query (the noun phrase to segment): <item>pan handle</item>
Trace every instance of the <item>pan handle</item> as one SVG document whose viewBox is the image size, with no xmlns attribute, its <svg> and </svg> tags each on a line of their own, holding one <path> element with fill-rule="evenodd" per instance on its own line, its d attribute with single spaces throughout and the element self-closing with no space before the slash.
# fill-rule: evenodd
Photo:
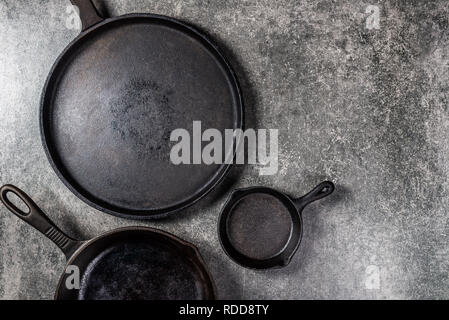
<svg viewBox="0 0 449 320">
<path fill-rule="evenodd" d="M 82 242 L 77 241 L 68 236 L 59 229 L 43 212 L 34 202 L 30 197 L 17 187 L 10 185 L 4 185 L 0 190 L 0 199 L 7 208 L 18 217 L 29 224 L 42 233 L 59 247 L 63 251 L 67 258 L 71 256 L 81 244 Z M 28 212 L 24 212 L 11 202 L 8 198 L 8 193 L 13 193 L 28 206 Z"/>
<path fill-rule="evenodd" d="M 330 195 L 334 192 L 335 188 L 335 186 L 332 182 L 328 181 L 325 181 L 319 185 L 312 191 L 308 194 L 298 199 L 294 200 L 295 205 L 299 212 L 300 212 L 308 205 L 316 201 L 324 198 Z"/>
<path fill-rule="evenodd" d="M 104 20 L 99 13 L 95 6 L 91 0 L 71 0 L 72 5 L 78 7 L 79 11 L 80 18 L 82 23 L 82 31 L 84 31 L 88 29 L 94 25 Z"/>
</svg>

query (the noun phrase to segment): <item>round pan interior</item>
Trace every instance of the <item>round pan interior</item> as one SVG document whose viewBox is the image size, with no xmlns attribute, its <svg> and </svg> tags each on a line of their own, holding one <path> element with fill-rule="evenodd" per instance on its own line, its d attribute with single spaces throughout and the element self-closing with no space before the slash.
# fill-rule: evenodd
<svg viewBox="0 0 449 320">
<path fill-rule="evenodd" d="M 261 269 L 282 267 L 288 264 L 292 256 L 298 247 L 302 234 L 302 220 L 296 208 L 290 199 L 283 194 L 268 188 L 251 188 L 243 190 L 238 190 L 233 193 L 221 213 L 219 225 L 219 231 L 221 243 L 225 251 L 234 261 L 248 268 Z"/>
<path fill-rule="evenodd" d="M 206 300 L 215 298 L 215 290 L 209 274 L 204 267 L 201 257 L 195 248 L 170 235 L 145 228 L 129 228 L 112 232 L 90 241 L 78 250 L 68 262 L 68 266 L 77 266 L 80 271 L 80 290 L 69 290 L 65 284 L 70 278 L 70 273 L 65 274 L 61 279 L 54 299 L 61 300 Z"/>
<path fill-rule="evenodd" d="M 53 67 L 44 89 L 40 114 L 43 143 L 50 162 L 60 178 L 78 197 L 99 210 L 126 218 L 155 218 L 179 210 L 197 201 L 213 188 L 223 177 L 229 168 L 228 164 L 204 165 L 174 165 L 170 159 L 171 148 L 177 143 L 169 140 L 174 129 L 185 129 L 192 135 L 192 121 L 201 121 L 202 130 L 212 128 L 220 130 L 243 128 L 242 111 L 243 105 L 238 82 L 231 68 L 219 50 L 203 35 L 195 29 L 174 19 L 156 15 L 136 14 L 106 20 L 83 32 L 61 55 Z"/>
</svg>

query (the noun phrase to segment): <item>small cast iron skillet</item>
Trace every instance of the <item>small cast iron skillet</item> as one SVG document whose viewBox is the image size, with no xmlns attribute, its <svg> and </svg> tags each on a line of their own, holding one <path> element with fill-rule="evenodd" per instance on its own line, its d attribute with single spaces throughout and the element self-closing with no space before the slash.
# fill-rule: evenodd
<svg viewBox="0 0 449 320">
<path fill-rule="evenodd" d="M 67 266 L 64 273 L 61 277 L 54 298 L 58 300 L 208 300 L 216 298 L 215 287 L 210 275 L 196 247 L 170 234 L 155 229 L 143 227 L 132 227 L 115 230 L 107 233 L 88 241 L 76 241 L 62 232 L 22 190 L 10 185 L 6 185 L 0 189 L 0 197 L 5 206 L 18 217 L 31 225 L 51 240 L 63 251 L 67 258 Z M 79 268 L 80 276 L 80 290 L 69 290 L 66 284 L 73 273 L 67 273 L 69 266 L 75 266 Z M 21 210 L 8 199 L 8 193 L 13 193 L 21 199 L 29 209 L 28 213 Z"/>
<path fill-rule="evenodd" d="M 302 237 L 302 211 L 309 204 L 332 194 L 335 188 L 333 182 L 323 182 L 310 193 L 298 199 L 294 199 L 273 189 L 262 187 L 256 187 L 234 191 L 225 205 L 220 215 L 218 229 L 221 245 L 229 257 L 242 266 L 252 269 L 264 269 L 286 267 L 299 247 Z"/>
</svg>

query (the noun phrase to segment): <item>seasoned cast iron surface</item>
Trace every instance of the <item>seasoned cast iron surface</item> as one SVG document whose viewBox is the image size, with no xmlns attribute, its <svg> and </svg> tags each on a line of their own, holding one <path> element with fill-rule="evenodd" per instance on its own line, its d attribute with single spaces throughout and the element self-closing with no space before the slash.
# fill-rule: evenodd
<svg viewBox="0 0 449 320">
<path fill-rule="evenodd" d="M 248 127 L 279 129 L 280 166 L 277 175 L 262 178 L 253 166 L 246 166 L 229 177 L 229 183 L 239 181 L 226 190 L 257 185 L 270 186 L 294 196 L 304 195 L 313 186 L 326 179 L 337 182 L 337 191 L 333 196 L 312 205 L 304 211 L 304 236 L 299 250 L 288 267 L 283 270 L 256 272 L 238 266 L 223 253 L 217 235 L 217 215 L 229 195 L 221 189 L 177 218 L 164 222 L 163 229 L 184 237 L 198 246 L 216 281 L 219 297 L 226 299 L 449 299 L 449 110 L 449 8 L 447 0 L 408 1 L 402 0 L 368 1 L 267 0 L 229 1 L 217 0 L 165 1 L 94 0 L 98 4 L 105 4 L 111 16 L 132 12 L 152 12 L 177 17 L 197 25 L 220 41 L 241 79 L 246 102 Z M 16 183 L 30 193 L 65 230 L 86 239 L 117 227 L 130 225 L 128 221 L 102 214 L 87 206 L 64 187 L 51 168 L 42 149 L 36 117 L 41 90 L 50 67 L 62 50 L 79 32 L 66 27 L 68 0 L 29 1 L 1 0 L 0 5 L 0 31 L 2 42 L 0 53 L 0 180 L 4 183 Z M 47 239 L 20 223 L 4 207 L 0 207 L 0 299 L 51 299 L 64 264 L 64 258 Z M 367 5 L 378 5 L 380 10 L 380 29 L 366 29 Z M 381 282 L 376 286 L 376 271 Z"/>
<path fill-rule="evenodd" d="M 261 193 L 259 194 L 251 194 L 241 199 L 234 207 L 227 220 L 227 229 L 229 240 L 236 250 L 250 258 L 262 260 L 270 258 L 280 253 L 284 248 L 290 238 L 292 226 L 292 222 L 290 213 L 283 203 L 275 197 L 271 195 Z"/>
<path fill-rule="evenodd" d="M 91 262 L 83 276 L 79 298 L 86 300 L 193 300 L 200 299 L 202 291 L 193 265 L 187 260 L 181 257 L 167 247 L 153 245 L 146 242 L 132 242 L 112 246 L 103 252 Z"/>
<path fill-rule="evenodd" d="M 206 49 L 205 45 L 192 35 L 172 28 L 170 23 L 161 24 L 155 20 L 143 19 L 121 20 L 104 26 L 87 37 L 75 51 L 67 53 L 68 59 L 62 59 L 62 74 L 48 95 L 55 94 L 51 104 L 45 105 L 43 111 L 44 123 L 50 123 L 44 130 L 49 140 L 50 151 L 65 177 L 86 197 L 94 196 L 97 204 L 101 201 L 120 209 L 141 211 L 169 207 L 191 198 L 211 182 L 222 166 L 190 165 L 175 166 L 170 161 L 170 151 L 175 142 L 170 142 L 170 133 L 177 128 L 187 129 L 192 136 L 192 121 L 201 121 L 203 129 L 215 128 L 222 131 L 237 127 L 238 103 L 230 84 L 230 80 L 220 61 Z"/>
</svg>

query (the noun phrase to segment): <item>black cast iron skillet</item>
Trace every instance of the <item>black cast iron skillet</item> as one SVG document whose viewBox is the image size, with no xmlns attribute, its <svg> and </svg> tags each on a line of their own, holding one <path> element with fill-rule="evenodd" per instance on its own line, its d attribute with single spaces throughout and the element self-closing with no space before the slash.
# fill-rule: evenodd
<svg viewBox="0 0 449 320">
<path fill-rule="evenodd" d="M 222 180 L 230 167 L 229 163 L 209 165 L 174 165 L 170 160 L 170 152 L 175 143 L 169 140 L 174 129 L 185 129 L 192 135 L 193 121 L 201 121 L 202 130 L 212 128 L 221 130 L 243 128 L 243 102 L 238 81 L 231 67 L 219 49 L 201 32 L 195 28 L 173 18 L 151 14 L 133 14 L 105 19 L 101 17 L 90 0 L 70 0 L 80 9 L 83 31 L 61 54 L 52 68 L 42 94 L 40 116 L 42 141 L 49 161 L 63 183 L 78 197 L 98 210 L 121 217 L 142 219 L 161 217 L 191 205 L 204 196 Z M 201 145 L 193 147 L 192 156 L 198 156 Z M 235 155 L 231 149 L 226 159 Z"/>
<path fill-rule="evenodd" d="M 302 237 L 302 211 L 309 204 L 332 194 L 335 188 L 333 182 L 323 182 L 311 192 L 303 197 L 295 199 L 270 188 L 259 187 L 237 190 L 233 192 L 222 210 L 219 220 L 218 231 L 222 247 L 229 257 L 242 266 L 253 269 L 264 269 L 285 267 L 289 264 L 300 244 Z"/>
<path fill-rule="evenodd" d="M 18 217 L 31 225 L 51 240 L 63 251 L 67 258 L 66 272 L 70 266 L 78 266 L 80 273 L 80 290 L 69 290 L 66 283 L 73 283 L 70 277 L 73 273 L 64 273 L 61 277 L 55 295 L 55 300 L 207 300 L 215 298 L 215 287 L 210 275 L 196 247 L 172 235 L 155 229 L 142 227 L 133 227 L 120 229 L 107 233 L 88 241 L 77 241 L 63 233 L 39 208 L 24 192 L 13 186 L 9 185 L 0 188 L 0 197 L 5 206 Z M 25 203 L 29 210 L 25 212 L 20 209 L 8 199 L 8 193 L 13 193 Z"/>
</svg>

